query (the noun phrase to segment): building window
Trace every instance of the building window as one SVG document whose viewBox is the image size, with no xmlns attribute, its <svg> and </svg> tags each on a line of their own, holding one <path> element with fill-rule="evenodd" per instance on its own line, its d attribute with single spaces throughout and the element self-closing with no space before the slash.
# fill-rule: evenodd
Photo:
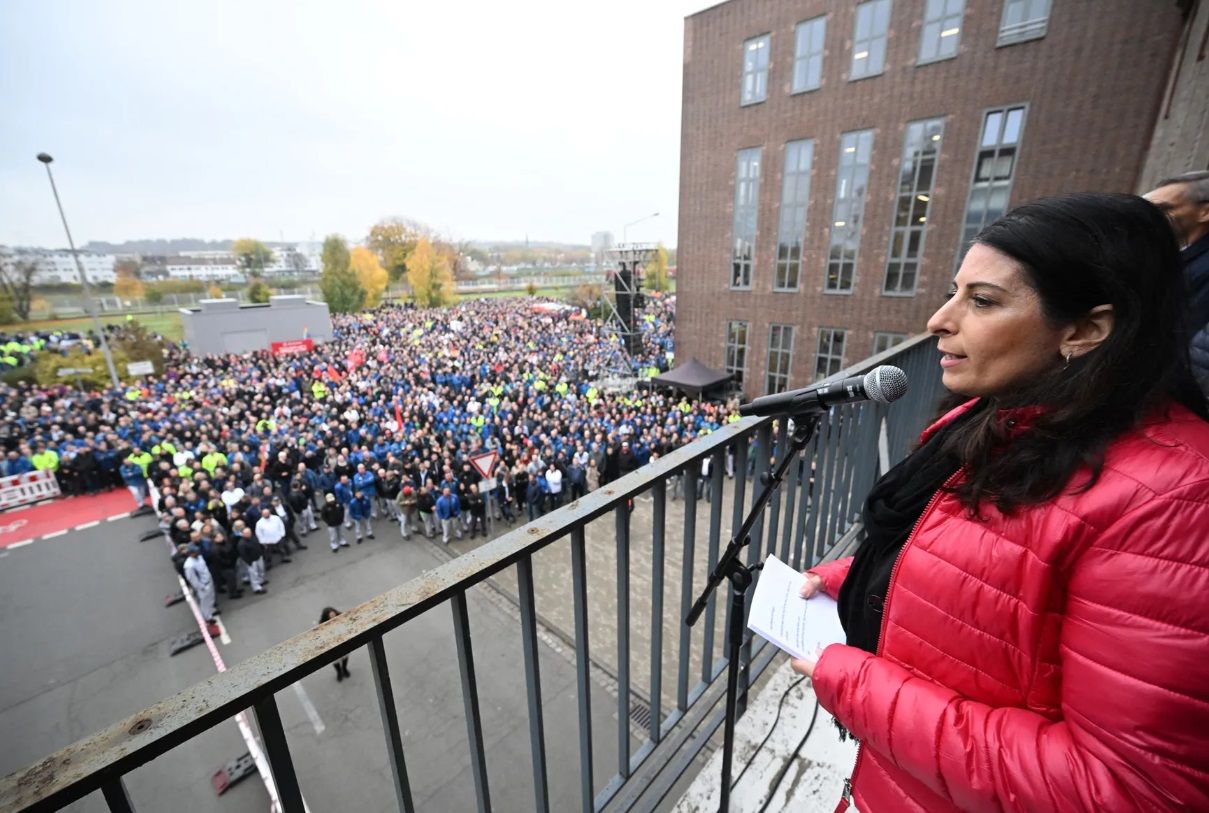
<svg viewBox="0 0 1209 813">
<path fill-rule="evenodd" d="M 942 117 L 928 120 L 909 123 L 906 129 L 895 213 L 891 228 L 891 235 L 883 293 L 895 295 L 914 295 L 923 249 L 926 227 L 944 126 Z"/>
<path fill-rule="evenodd" d="M 732 231 L 733 237 L 731 288 L 751 288 L 752 272 L 757 225 L 757 211 L 762 147 L 740 150 L 737 155 L 734 212 Z"/>
<path fill-rule="evenodd" d="M 724 371 L 733 376 L 737 383 L 742 384 L 746 369 L 746 360 L 748 345 L 749 322 L 744 321 L 730 321 L 727 325 Z"/>
<path fill-rule="evenodd" d="M 873 139 L 873 130 L 848 132 L 841 136 L 841 140 L 828 253 L 828 260 L 824 291 L 830 293 L 851 293 L 861 230 Z"/>
<path fill-rule="evenodd" d="M 1003 46 L 1044 37 L 1047 31 L 1048 19 L 1050 11 L 1050 0 L 1004 0 L 1003 12 L 996 46 Z"/>
<path fill-rule="evenodd" d="M 806 226 L 807 203 L 809 198 L 813 148 L 812 139 L 790 141 L 785 145 L 783 182 L 778 235 L 777 260 L 774 290 L 798 290 Z"/>
<path fill-rule="evenodd" d="M 996 220 L 1006 212 L 1025 119 L 1025 106 L 990 110 L 985 114 L 963 226 L 962 241 L 958 258 L 958 264 L 971 243 L 984 226 Z"/>
<path fill-rule="evenodd" d="M 901 343 L 906 340 L 907 335 L 902 333 L 884 332 L 875 332 L 872 351 L 872 355 L 877 355 Z"/>
<path fill-rule="evenodd" d="M 821 16 L 797 24 L 795 35 L 795 57 L 792 84 L 792 92 L 797 93 L 817 89 L 821 84 L 826 23 L 826 16 Z"/>
<path fill-rule="evenodd" d="M 794 329 L 792 325 L 772 324 L 770 328 L 767 358 L 765 393 L 772 394 L 784 391 L 788 386 L 792 356 L 792 349 Z"/>
<path fill-rule="evenodd" d="M 743 66 L 741 90 L 741 105 L 748 105 L 764 101 L 767 96 L 767 84 L 770 49 L 770 35 L 765 34 L 745 41 L 743 48 Z"/>
<path fill-rule="evenodd" d="M 891 0 L 869 0 L 857 6 L 854 32 L 850 81 L 879 74 L 884 70 L 886 43 L 891 11 Z"/>
<path fill-rule="evenodd" d="M 964 0 L 927 0 L 922 30 L 919 57 L 920 64 L 951 58 L 957 55 L 964 9 Z"/>
<path fill-rule="evenodd" d="M 816 357 L 814 380 L 818 381 L 834 375 L 844 369 L 844 353 L 847 331 L 842 329 L 824 328 L 819 329 L 818 349 Z"/>
</svg>

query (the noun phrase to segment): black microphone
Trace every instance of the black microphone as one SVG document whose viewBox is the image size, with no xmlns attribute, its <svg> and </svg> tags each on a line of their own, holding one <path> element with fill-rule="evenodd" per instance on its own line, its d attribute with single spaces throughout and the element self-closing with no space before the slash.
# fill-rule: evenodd
<svg viewBox="0 0 1209 813">
<path fill-rule="evenodd" d="M 834 405 L 872 400 L 881 403 L 889 403 L 901 397 L 907 392 L 908 384 L 906 375 L 900 368 L 889 365 L 880 365 L 863 376 L 854 376 L 841 381 L 815 388 L 805 388 L 757 398 L 750 403 L 739 406 L 739 413 L 743 416 L 763 416 L 827 411 Z"/>
</svg>

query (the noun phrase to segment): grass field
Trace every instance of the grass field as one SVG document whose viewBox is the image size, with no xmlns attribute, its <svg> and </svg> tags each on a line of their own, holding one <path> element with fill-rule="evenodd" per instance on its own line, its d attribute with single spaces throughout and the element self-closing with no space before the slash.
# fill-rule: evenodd
<svg viewBox="0 0 1209 813">
<path fill-rule="evenodd" d="M 37 320 L 0 326 L 0 331 L 13 332 L 51 331 L 56 330 L 85 332 L 92 328 L 92 320 L 86 316 L 76 318 L 53 320 Z M 181 340 L 183 334 L 180 316 L 176 313 L 135 315 L 135 320 L 151 331 L 159 332 L 169 339 L 176 341 Z M 125 315 L 100 315 L 101 322 L 105 324 L 123 324 L 127 321 Z"/>
</svg>

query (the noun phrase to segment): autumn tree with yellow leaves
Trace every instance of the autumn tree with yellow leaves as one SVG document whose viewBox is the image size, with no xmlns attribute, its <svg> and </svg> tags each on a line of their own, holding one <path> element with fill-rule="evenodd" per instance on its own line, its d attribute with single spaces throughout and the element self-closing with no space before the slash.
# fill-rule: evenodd
<svg viewBox="0 0 1209 813">
<path fill-rule="evenodd" d="M 367 247 L 357 247 L 351 250 L 350 259 L 350 267 L 366 294 L 363 307 L 368 308 L 376 307 L 381 303 L 382 295 L 388 285 L 388 272 L 382 265 L 374 252 Z"/>
<path fill-rule="evenodd" d="M 144 284 L 131 270 L 123 268 L 118 270 L 114 284 L 114 294 L 124 301 L 142 300 L 146 293 Z"/>
<path fill-rule="evenodd" d="M 447 258 L 442 252 L 438 252 L 426 237 L 422 237 L 417 242 L 407 262 L 407 278 L 414 302 L 419 307 L 441 307 L 451 304 L 454 299 L 454 280 Z"/>
</svg>

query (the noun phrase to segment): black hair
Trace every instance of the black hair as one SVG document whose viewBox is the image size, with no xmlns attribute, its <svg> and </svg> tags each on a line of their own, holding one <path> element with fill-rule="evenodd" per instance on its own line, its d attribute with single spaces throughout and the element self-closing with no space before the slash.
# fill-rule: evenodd
<svg viewBox="0 0 1209 813">
<path fill-rule="evenodd" d="M 323 623 L 340 614 L 340 612 L 333 607 L 329 606 L 323 608 L 319 622 Z"/>
<path fill-rule="evenodd" d="M 1099 346 L 1063 367 L 1056 357 L 1054 369 L 1018 391 L 984 400 L 978 412 L 945 437 L 946 449 L 966 468 L 966 479 L 953 490 L 973 515 L 985 500 L 1004 512 L 1050 500 L 1069 487 L 1083 491 L 1098 480 L 1108 444 L 1156 409 L 1178 401 L 1203 419 L 1209 419 L 1209 408 L 1191 373 L 1184 273 L 1177 239 L 1164 212 L 1141 197 L 1122 194 L 1072 194 L 1025 203 L 982 230 L 975 241 L 1017 260 L 1029 285 L 1037 291 L 1045 319 L 1056 325 L 1068 324 L 1101 304 L 1113 306 L 1113 329 Z M 1027 430 L 1009 440 L 999 409 L 1042 404 L 1046 409 Z M 1071 479 L 1083 470 L 1089 475 L 1075 484 Z"/>
</svg>

